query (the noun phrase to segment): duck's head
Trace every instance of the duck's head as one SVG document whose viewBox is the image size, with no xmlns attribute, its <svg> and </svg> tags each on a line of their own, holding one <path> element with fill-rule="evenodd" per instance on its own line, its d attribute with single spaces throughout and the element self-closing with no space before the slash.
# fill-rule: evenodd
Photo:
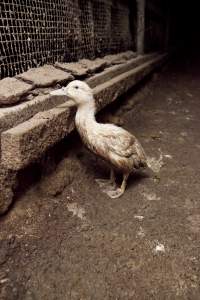
<svg viewBox="0 0 200 300">
<path fill-rule="evenodd" d="M 77 80 L 73 80 L 75 81 L 70 82 L 67 86 L 60 89 L 54 91 L 50 93 L 51 95 L 62 96 L 66 96 L 72 100 L 74 101 L 74 102 L 77 106 L 91 102 L 94 102 L 92 89 L 84 82 Z"/>
</svg>

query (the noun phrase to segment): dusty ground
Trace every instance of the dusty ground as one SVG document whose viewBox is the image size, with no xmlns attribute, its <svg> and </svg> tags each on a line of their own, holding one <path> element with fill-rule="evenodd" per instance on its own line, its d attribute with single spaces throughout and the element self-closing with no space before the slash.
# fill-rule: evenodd
<svg viewBox="0 0 200 300">
<path fill-rule="evenodd" d="M 147 85 L 140 95 L 140 102 L 131 110 L 131 103 L 135 97 L 129 96 L 127 104 L 114 110 L 116 114 L 123 117 L 124 127 L 135 133 L 143 145 L 157 173 L 156 178 L 139 175 L 131 177 L 126 194 L 120 199 L 111 200 L 101 193 L 93 178 L 104 175 L 100 164 L 88 153 L 80 149 L 77 159 L 80 163 L 82 171 L 77 168 L 77 175 L 71 184 L 57 197 L 45 196 L 38 187 L 31 188 L 15 204 L 12 209 L 0 222 L 0 300 L 70 300 L 145 299 L 200 299 L 200 172 L 199 163 L 200 141 L 200 87 L 199 83 L 200 73 L 197 63 L 192 66 L 184 59 L 184 64 L 177 64 L 169 67 L 161 74 Z"/>
</svg>

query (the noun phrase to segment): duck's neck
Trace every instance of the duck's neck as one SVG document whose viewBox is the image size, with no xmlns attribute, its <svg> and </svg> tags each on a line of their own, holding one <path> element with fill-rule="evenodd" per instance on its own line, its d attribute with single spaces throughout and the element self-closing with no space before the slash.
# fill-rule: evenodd
<svg viewBox="0 0 200 300">
<path fill-rule="evenodd" d="M 91 128 L 99 123 L 96 122 L 95 115 L 96 110 L 95 103 L 96 102 L 91 101 L 91 102 L 83 104 L 78 107 L 75 119 L 76 126 L 78 130 L 90 128 Z"/>
</svg>

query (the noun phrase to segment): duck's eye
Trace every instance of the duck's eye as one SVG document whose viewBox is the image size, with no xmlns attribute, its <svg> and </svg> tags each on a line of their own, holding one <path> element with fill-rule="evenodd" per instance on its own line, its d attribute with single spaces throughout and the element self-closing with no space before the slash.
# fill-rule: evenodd
<svg viewBox="0 0 200 300">
<path fill-rule="evenodd" d="M 78 86 L 73 87 L 76 89 L 78 89 Z"/>
</svg>

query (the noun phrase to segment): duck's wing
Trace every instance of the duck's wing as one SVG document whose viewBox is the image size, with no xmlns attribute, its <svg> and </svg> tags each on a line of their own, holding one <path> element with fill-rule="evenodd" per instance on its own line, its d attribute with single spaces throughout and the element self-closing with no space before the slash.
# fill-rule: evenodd
<svg viewBox="0 0 200 300">
<path fill-rule="evenodd" d="M 127 131 L 119 127 L 112 125 L 106 125 L 103 130 L 102 133 L 105 145 L 108 151 L 114 152 L 116 154 L 122 157 L 126 157 L 127 158 L 131 156 L 139 156 L 142 160 L 145 159 L 145 155 L 143 150 L 142 147 L 134 136 Z"/>
</svg>

